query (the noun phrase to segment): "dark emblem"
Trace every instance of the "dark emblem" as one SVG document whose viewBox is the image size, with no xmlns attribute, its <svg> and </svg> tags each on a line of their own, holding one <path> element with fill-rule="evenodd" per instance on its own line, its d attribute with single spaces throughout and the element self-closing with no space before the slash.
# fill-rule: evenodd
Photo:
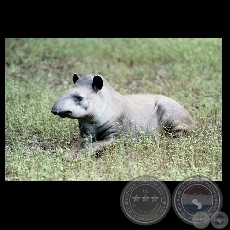
<svg viewBox="0 0 230 230">
<path fill-rule="evenodd" d="M 221 211 L 218 212 L 214 215 L 212 216 L 211 221 L 212 226 L 216 228 L 217 229 L 221 229 L 225 227 L 226 227 L 226 226 L 228 223 L 228 216 L 226 215 L 227 214 Z"/>
<path fill-rule="evenodd" d="M 199 213 L 206 213 L 209 219 L 217 212 L 221 209 L 222 205 L 222 195 L 221 191 L 217 185 L 213 182 L 206 178 L 202 176 L 193 176 L 179 183 L 178 187 L 174 191 L 172 198 L 172 203 L 174 210 L 180 219 L 189 224 L 194 224 L 194 218 L 199 217 Z M 209 220 L 206 218 L 206 222 Z"/>
<path fill-rule="evenodd" d="M 160 181 L 156 178 L 152 176 L 143 176 L 135 179 L 127 184 L 124 188 L 121 193 L 120 199 L 120 203 L 122 210 L 128 219 L 137 224 L 144 225 L 148 225 L 157 223 L 165 217 L 167 213 L 170 208 L 171 202 L 171 195 L 168 189 L 164 183 Z"/>
</svg>

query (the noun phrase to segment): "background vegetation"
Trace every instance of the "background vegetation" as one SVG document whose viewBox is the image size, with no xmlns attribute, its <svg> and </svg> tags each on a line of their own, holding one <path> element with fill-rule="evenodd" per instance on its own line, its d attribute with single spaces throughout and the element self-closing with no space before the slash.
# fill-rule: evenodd
<svg viewBox="0 0 230 230">
<path fill-rule="evenodd" d="M 222 180 L 222 45 L 222 39 L 201 38 L 197 39 L 113 38 L 100 39 L 88 38 L 41 38 L 37 39 L 31 38 L 7 38 L 5 42 L 5 180 L 131 180 L 136 177 L 144 175 L 154 175 L 163 180 L 174 180 L 178 181 L 195 174 L 200 174 L 216 181 Z M 106 148 L 100 157 L 96 158 L 90 154 L 84 155 L 77 159 L 71 159 L 68 154 L 78 132 L 78 125 L 76 120 L 62 119 L 51 114 L 51 108 L 56 99 L 72 86 L 72 76 L 75 72 L 80 75 L 88 73 L 101 73 L 120 94 L 145 93 L 162 94 L 174 99 L 184 106 L 198 125 L 198 129 L 188 137 L 183 137 L 175 141 L 164 136 L 142 137 L 138 141 L 132 138 L 128 139 L 123 138 L 117 143 Z"/>
</svg>

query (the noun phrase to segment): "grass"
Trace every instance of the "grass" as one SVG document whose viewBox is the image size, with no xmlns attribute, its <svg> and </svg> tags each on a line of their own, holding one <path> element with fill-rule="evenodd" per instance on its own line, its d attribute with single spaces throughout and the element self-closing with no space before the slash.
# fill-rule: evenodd
<svg viewBox="0 0 230 230">
<path fill-rule="evenodd" d="M 5 180 L 127 180 L 131 180 L 136 177 L 148 174 L 156 176 L 162 180 L 169 181 L 179 181 L 196 174 L 200 174 L 216 181 L 222 181 L 222 40 L 215 38 L 180 39 L 172 38 L 168 39 L 138 38 L 110 38 L 104 39 L 82 38 L 75 39 L 59 38 L 42 39 L 26 38 L 7 38 L 5 42 Z M 72 76 L 75 72 L 81 75 L 88 73 L 101 73 L 120 94 L 149 93 L 166 95 L 176 100 L 186 108 L 191 116 L 198 123 L 198 129 L 187 137 L 182 137 L 175 141 L 164 136 L 157 135 L 145 137 L 141 137 L 138 141 L 133 138 L 123 138 L 105 149 L 100 157 L 96 158 L 90 154 L 83 155 L 78 159 L 71 159 L 67 155 L 78 133 L 78 125 L 76 120 L 62 119 L 52 115 L 50 111 L 55 100 L 72 86 Z"/>
</svg>

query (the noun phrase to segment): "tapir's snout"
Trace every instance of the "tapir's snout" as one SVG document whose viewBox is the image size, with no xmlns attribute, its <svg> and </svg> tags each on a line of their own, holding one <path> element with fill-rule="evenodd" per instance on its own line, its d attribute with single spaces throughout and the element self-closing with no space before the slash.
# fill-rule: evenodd
<svg viewBox="0 0 230 230">
<path fill-rule="evenodd" d="M 51 111 L 54 115 L 58 115 L 63 118 L 70 117 L 70 115 L 73 113 L 70 111 L 65 111 L 51 110 Z"/>
</svg>

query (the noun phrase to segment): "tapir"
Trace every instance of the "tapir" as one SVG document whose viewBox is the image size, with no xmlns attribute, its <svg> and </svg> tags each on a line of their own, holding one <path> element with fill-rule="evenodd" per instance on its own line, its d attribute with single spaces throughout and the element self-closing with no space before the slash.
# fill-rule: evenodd
<svg viewBox="0 0 230 230">
<path fill-rule="evenodd" d="M 77 119 L 79 123 L 80 137 L 80 151 L 85 148 L 85 143 L 89 141 L 92 143 L 92 150 L 97 153 L 105 148 L 108 145 L 119 138 L 119 134 L 122 132 L 126 133 L 131 131 L 134 135 L 145 134 L 151 134 L 157 132 L 162 134 L 165 129 L 175 137 L 176 137 L 185 131 L 196 129 L 196 124 L 185 109 L 179 103 L 172 99 L 163 95 L 147 94 L 141 94 L 121 95 L 119 92 L 115 91 L 105 78 L 101 75 L 97 74 L 87 74 L 80 77 L 75 73 L 73 77 L 74 86 L 61 96 L 54 104 L 51 111 L 54 115 L 58 115 L 62 118 L 66 118 Z"/>
</svg>

